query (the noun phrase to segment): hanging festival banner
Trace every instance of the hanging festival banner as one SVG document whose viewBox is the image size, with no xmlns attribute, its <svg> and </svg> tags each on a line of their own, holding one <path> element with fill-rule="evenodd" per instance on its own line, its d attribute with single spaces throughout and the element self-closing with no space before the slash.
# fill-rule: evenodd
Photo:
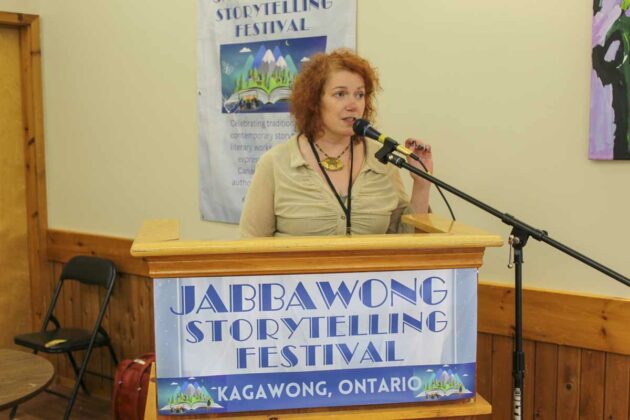
<svg viewBox="0 0 630 420">
<path fill-rule="evenodd" d="M 159 415 L 196 414 L 398 403 L 415 403 L 471 399 L 475 394 L 476 328 L 477 320 L 477 269 L 454 269 L 377 272 L 186 278 L 159 278 L 154 281 L 154 317 L 157 364 L 157 406 Z"/>
<path fill-rule="evenodd" d="M 202 220 L 238 223 L 244 198 L 259 157 L 273 146 L 288 139 L 295 132 L 288 112 L 288 99 L 294 79 L 303 64 L 315 53 L 342 47 L 355 48 L 356 38 L 356 0 L 294 0 L 274 1 L 198 0 L 198 108 L 200 187 L 200 205 Z"/>
</svg>

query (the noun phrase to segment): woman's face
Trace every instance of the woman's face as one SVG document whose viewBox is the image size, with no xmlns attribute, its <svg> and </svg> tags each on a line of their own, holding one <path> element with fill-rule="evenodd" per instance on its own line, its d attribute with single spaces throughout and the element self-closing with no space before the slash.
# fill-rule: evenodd
<svg viewBox="0 0 630 420">
<path fill-rule="evenodd" d="M 354 134 L 352 127 L 355 119 L 362 118 L 365 108 L 365 84 L 361 76 L 355 73 L 345 70 L 336 70 L 330 74 L 324 86 L 320 104 L 320 115 L 324 129 L 323 137 L 330 140 L 339 140 L 346 139 Z"/>
</svg>

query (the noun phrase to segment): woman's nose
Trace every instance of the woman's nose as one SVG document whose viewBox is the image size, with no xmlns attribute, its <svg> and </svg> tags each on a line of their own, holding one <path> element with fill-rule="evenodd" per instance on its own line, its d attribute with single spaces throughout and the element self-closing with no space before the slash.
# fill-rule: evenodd
<svg viewBox="0 0 630 420">
<path fill-rule="evenodd" d="M 355 98 L 351 97 L 350 96 L 348 102 L 346 105 L 346 109 L 350 111 L 353 111 L 357 109 L 359 101 Z"/>
</svg>

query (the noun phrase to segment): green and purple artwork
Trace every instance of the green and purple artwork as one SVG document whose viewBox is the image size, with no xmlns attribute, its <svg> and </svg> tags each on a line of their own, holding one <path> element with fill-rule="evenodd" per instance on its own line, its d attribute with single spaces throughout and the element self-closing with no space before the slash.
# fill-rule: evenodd
<svg viewBox="0 0 630 420">
<path fill-rule="evenodd" d="M 593 9 L 592 38 L 592 63 L 590 113 L 589 158 L 596 160 L 625 160 L 630 158 L 630 61 L 628 57 L 630 53 L 630 0 L 594 0 Z"/>
</svg>

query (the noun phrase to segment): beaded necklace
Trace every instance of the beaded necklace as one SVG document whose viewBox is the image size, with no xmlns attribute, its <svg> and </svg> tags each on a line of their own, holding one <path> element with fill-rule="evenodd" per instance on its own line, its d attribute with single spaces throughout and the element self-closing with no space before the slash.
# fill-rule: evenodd
<svg viewBox="0 0 630 420">
<path fill-rule="evenodd" d="M 329 171 L 338 171 L 343 169 L 343 163 L 340 159 L 350 147 L 351 142 L 338 156 L 334 157 L 328 155 L 317 143 L 313 142 L 313 143 L 319 152 L 323 153 L 326 158 L 322 160 L 317 159 L 322 167 Z"/>
</svg>

